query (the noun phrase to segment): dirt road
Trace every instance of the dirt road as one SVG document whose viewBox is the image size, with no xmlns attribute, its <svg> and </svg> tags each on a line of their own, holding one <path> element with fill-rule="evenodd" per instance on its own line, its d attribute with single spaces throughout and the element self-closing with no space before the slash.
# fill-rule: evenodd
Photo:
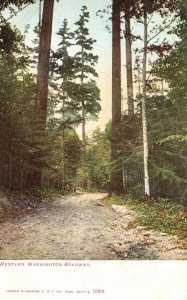
<svg viewBox="0 0 187 300">
<path fill-rule="evenodd" d="M 0 259 L 62 259 L 91 260 L 144 259 L 187 259 L 187 250 L 181 245 L 176 237 L 150 230 L 138 225 L 132 229 L 130 225 L 136 217 L 136 213 L 127 209 L 126 207 L 114 206 L 110 207 L 100 205 L 99 200 L 105 196 L 104 194 L 96 194 L 91 193 L 72 196 L 64 196 L 57 200 L 44 203 L 29 215 L 17 217 L 16 219 L 10 219 L 5 222 L 0 224 Z"/>
</svg>

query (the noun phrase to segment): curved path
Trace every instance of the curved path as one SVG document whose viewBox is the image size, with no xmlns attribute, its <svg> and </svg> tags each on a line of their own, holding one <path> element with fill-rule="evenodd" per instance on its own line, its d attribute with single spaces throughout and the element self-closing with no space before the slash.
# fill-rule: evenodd
<svg viewBox="0 0 187 300">
<path fill-rule="evenodd" d="M 0 225 L 0 259 L 52 259 L 101 260 L 132 259 L 187 259 L 187 250 L 179 242 L 176 237 L 150 230 L 140 226 L 130 226 L 136 218 L 136 213 L 127 209 L 126 207 L 115 206 L 111 207 L 102 205 L 99 201 L 106 195 L 99 193 L 90 193 L 73 196 L 64 196 L 59 199 L 42 204 L 31 214 L 14 219 L 10 219 Z"/>
</svg>

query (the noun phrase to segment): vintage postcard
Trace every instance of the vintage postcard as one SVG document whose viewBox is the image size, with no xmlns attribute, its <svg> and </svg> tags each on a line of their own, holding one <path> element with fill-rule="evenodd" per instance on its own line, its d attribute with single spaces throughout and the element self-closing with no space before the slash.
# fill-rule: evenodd
<svg viewBox="0 0 187 300">
<path fill-rule="evenodd" d="M 69 0 L 65 1 L 45 0 L 2 0 L 0 4 L 0 217 L 0 294 L 4 300 L 76 299 L 175 300 L 187 300 L 187 294 L 187 134 L 187 62 L 186 58 L 187 44 L 187 5 L 185 0 L 99 0 Z"/>
</svg>

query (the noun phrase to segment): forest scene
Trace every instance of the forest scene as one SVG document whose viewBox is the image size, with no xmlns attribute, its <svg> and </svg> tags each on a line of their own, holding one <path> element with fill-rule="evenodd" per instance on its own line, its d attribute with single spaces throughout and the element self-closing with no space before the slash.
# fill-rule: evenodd
<svg viewBox="0 0 187 300">
<path fill-rule="evenodd" d="M 0 205 L 0 259 L 79 259 L 108 260 L 187 260 L 187 77 L 187 0 L 67 0 L 1 0 L 0 7 Z"/>
</svg>

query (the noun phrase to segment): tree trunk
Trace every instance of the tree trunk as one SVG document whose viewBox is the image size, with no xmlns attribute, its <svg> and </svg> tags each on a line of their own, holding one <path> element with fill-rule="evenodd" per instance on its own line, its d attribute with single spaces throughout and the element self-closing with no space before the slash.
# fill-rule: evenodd
<svg viewBox="0 0 187 300">
<path fill-rule="evenodd" d="M 63 193 L 65 189 L 64 185 L 65 177 L 65 143 L 64 145 L 65 140 L 65 136 L 64 119 L 64 109 L 65 105 L 64 104 L 65 100 L 65 96 L 63 91 L 63 95 L 62 112 L 62 123 L 61 140 L 61 165 L 62 169 L 61 178 L 61 186 Z"/>
<path fill-rule="evenodd" d="M 129 115 L 133 115 L 134 113 L 134 109 L 133 90 L 133 81 L 132 62 L 132 47 L 131 28 L 130 14 L 127 10 L 126 13 L 125 19 L 126 45 L 126 67 L 127 85 L 127 97 L 128 109 L 128 113 Z"/>
<path fill-rule="evenodd" d="M 42 171 L 45 154 L 44 148 L 45 144 L 45 136 L 47 113 L 48 89 L 49 63 L 52 28 L 54 0 L 44 0 L 43 12 L 41 33 L 40 33 L 39 56 L 38 64 L 37 87 L 37 98 L 35 107 L 36 115 L 36 120 L 35 139 L 34 143 L 36 148 L 31 159 L 31 174 L 29 174 L 28 183 L 29 187 L 34 188 L 42 188 Z"/>
<path fill-rule="evenodd" d="M 147 126 L 146 107 L 146 83 L 147 63 L 147 14 L 148 13 L 144 12 L 144 48 L 143 67 L 143 83 L 142 102 L 142 115 L 143 135 L 143 141 L 144 161 L 144 184 L 145 194 L 150 195 L 149 179 L 148 164 L 148 141 Z"/>
<path fill-rule="evenodd" d="M 82 138 L 83 148 L 82 165 L 84 166 L 86 163 L 87 154 L 86 151 L 86 116 L 84 100 L 82 100 L 82 131 Z M 84 78 L 83 69 L 82 67 L 81 79 L 81 84 L 82 86 L 84 82 Z M 87 179 L 84 179 L 83 186 L 86 190 L 88 185 Z M 84 61 L 83 54 L 84 50 L 82 45 L 82 65 L 83 67 Z"/>
<path fill-rule="evenodd" d="M 141 94 L 141 77 L 140 70 L 138 67 L 138 96 L 142 95 Z"/>
<path fill-rule="evenodd" d="M 120 27 L 120 22 L 121 24 L 120 15 L 120 4 L 118 0 L 113 0 L 113 5 L 112 28 L 112 129 L 111 152 L 111 157 L 112 169 L 110 183 L 110 193 L 114 193 L 119 194 L 123 193 L 124 189 L 123 188 L 123 169 L 122 162 L 120 163 L 121 140 L 121 136 L 119 132 L 119 128 L 121 123 L 121 50 Z"/>
<path fill-rule="evenodd" d="M 86 159 L 86 127 L 85 129 L 86 123 L 86 117 L 84 104 L 84 100 L 82 100 L 82 135 L 83 151 L 83 160 L 85 163 Z M 82 86 L 84 82 L 84 78 L 83 69 L 82 67 L 81 78 L 81 84 Z M 83 54 L 84 50 L 82 45 L 82 50 L 81 48 L 82 54 L 82 66 L 84 65 L 84 61 Z"/>
<path fill-rule="evenodd" d="M 43 115 L 47 116 L 47 111 L 48 89 L 48 82 L 49 70 L 50 48 L 51 44 L 52 26 L 54 0 L 44 0 L 43 16 L 42 21 L 42 25 L 40 38 L 39 51 L 38 71 L 37 82 L 37 97 L 36 110 L 42 110 Z"/>
<path fill-rule="evenodd" d="M 84 105 L 84 101 L 82 101 L 82 135 L 83 151 L 83 158 L 85 161 L 86 157 L 86 130 L 85 132 L 86 128 L 85 130 L 86 123 L 85 110 Z"/>
</svg>

